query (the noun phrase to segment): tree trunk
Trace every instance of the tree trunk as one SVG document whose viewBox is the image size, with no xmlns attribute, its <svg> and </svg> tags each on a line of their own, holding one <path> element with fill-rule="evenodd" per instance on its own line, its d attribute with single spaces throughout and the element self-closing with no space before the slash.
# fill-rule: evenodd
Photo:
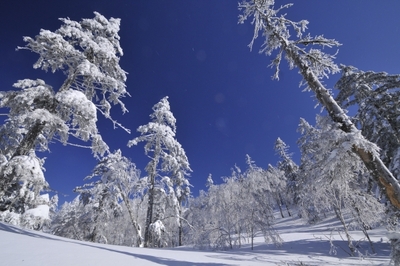
<svg viewBox="0 0 400 266">
<path fill-rule="evenodd" d="M 155 182 L 155 178 L 157 174 L 157 166 L 159 161 L 159 157 L 161 152 L 161 149 L 159 141 L 155 144 L 156 148 L 154 152 L 154 157 L 148 166 L 146 167 L 148 172 L 149 181 L 148 200 L 148 205 L 146 217 L 145 231 L 144 240 L 144 247 L 149 247 L 153 246 L 152 234 L 150 231 L 150 227 L 153 221 L 154 198 Z"/>
<path fill-rule="evenodd" d="M 143 238 L 142 240 L 141 230 L 140 226 L 135 219 L 131 208 L 127 197 L 126 197 L 125 193 L 122 192 L 122 188 L 120 184 L 118 184 L 118 186 L 121 192 L 122 197 L 129 214 L 129 216 L 131 220 L 132 225 L 136 233 L 137 237 L 136 243 L 137 247 L 141 247 L 142 246 Z"/>
<path fill-rule="evenodd" d="M 279 210 L 280 210 L 281 218 L 285 218 L 283 213 L 281 204 L 282 204 L 279 197 L 279 193 L 278 192 L 278 197 L 275 197 L 278 199 L 276 199 Z"/>
<path fill-rule="evenodd" d="M 361 227 L 362 231 L 367 238 L 367 239 L 369 242 L 371 249 L 372 253 L 375 254 L 376 254 L 376 252 L 372 242 L 368 233 L 368 230 L 371 229 L 369 225 L 368 227 L 364 222 L 362 218 L 363 218 L 360 212 L 360 209 L 354 204 L 356 203 L 355 200 L 352 200 L 351 203 L 353 208 L 356 212 L 358 217 L 357 218 L 358 222 Z"/>
<path fill-rule="evenodd" d="M 340 207 L 334 207 L 334 210 L 342 225 L 344 229 L 348 244 L 348 246 L 350 250 L 351 254 L 351 256 L 354 256 L 356 250 L 352 242 L 351 237 L 348 231 L 348 228 L 345 221 L 342 213 Z"/>
<path fill-rule="evenodd" d="M 178 232 L 178 246 L 182 246 L 183 245 L 182 241 L 183 235 L 182 220 L 181 219 L 182 211 L 180 208 L 179 213 L 179 217 Z M 180 207 L 181 209 L 181 206 Z"/>
<path fill-rule="evenodd" d="M 148 195 L 148 207 L 146 217 L 146 223 L 144 241 L 144 247 L 151 247 L 152 240 L 151 237 L 150 226 L 152 222 L 153 216 L 154 195 L 154 176 L 151 181 L 149 190 Z"/>
<path fill-rule="evenodd" d="M 23 155 L 28 155 L 30 151 L 34 148 L 35 142 L 39 135 L 40 135 L 46 124 L 46 122 L 42 121 L 37 121 L 32 128 L 30 128 L 27 134 L 26 134 L 16 150 L 13 155 L 12 158 Z"/>
<path fill-rule="evenodd" d="M 178 216 L 179 214 L 178 221 L 178 246 L 182 246 L 183 244 L 183 235 L 182 214 L 183 199 L 182 195 L 179 199 L 179 205 Z"/>
<path fill-rule="evenodd" d="M 291 217 L 291 213 L 289 209 L 287 201 L 284 201 L 280 192 L 278 192 L 279 199 L 281 203 L 281 205 L 284 205 L 288 214 L 289 217 Z M 283 216 L 282 218 L 284 218 Z"/>
<path fill-rule="evenodd" d="M 285 206 L 289 217 L 291 217 L 292 216 L 288 205 L 289 204 L 285 203 Z"/>
</svg>

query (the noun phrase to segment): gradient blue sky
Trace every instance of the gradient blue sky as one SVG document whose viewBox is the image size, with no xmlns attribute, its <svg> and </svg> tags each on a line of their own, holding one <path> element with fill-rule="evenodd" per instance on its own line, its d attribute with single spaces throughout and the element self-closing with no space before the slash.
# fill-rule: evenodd
<svg viewBox="0 0 400 266">
<path fill-rule="evenodd" d="M 273 147 L 276 137 L 280 137 L 291 147 L 295 160 L 300 159 L 296 143 L 299 135 L 296 131 L 300 116 L 314 124 L 315 115 L 320 112 L 311 93 L 302 92 L 298 85 L 301 79 L 296 70 L 291 71 L 283 63 L 280 82 L 271 80 L 273 72 L 268 66 L 270 59 L 254 50 L 250 52 L 247 46 L 251 39 L 253 29 L 250 23 L 238 25 L 237 20 L 239 13 L 236 0 L 112 0 L 73 0 L 65 1 L 35 0 L 5 0 L 0 2 L 0 90 L 9 90 L 17 80 L 27 78 L 33 79 L 41 78 L 54 87 L 59 87 L 64 79 L 64 75 L 47 73 L 31 68 L 38 55 L 25 51 L 15 51 L 15 47 L 25 45 L 21 37 L 38 35 L 40 29 L 56 30 L 61 24 L 58 18 L 67 17 L 78 21 L 82 18 L 93 18 L 93 11 L 97 11 L 107 17 L 121 17 L 121 45 L 125 53 L 121 60 L 121 67 L 128 72 L 127 88 L 132 96 L 124 101 L 130 112 L 121 116 L 117 106 L 113 113 L 115 118 L 133 131 L 130 135 L 120 129 L 113 130 L 111 122 L 99 119 L 99 129 L 111 150 L 120 149 L 142 170 L 149 160 L 143 153 L 143 145 L 127 149 L 126 143 L 137 135 L 136 128 L 148 122 L 152 106 L 165 96 L 169 96 L 172 111 L 177 119 L 177 139 L 185 149 L 193 171 L 191 179 L 195 196 L 204 186 L 208 173 L 212 174 L 215 182 L 221 182 L 220 177 L 229 175 L 234 164 L 245 168 L 245 155 L 249 154 L 258 165 L 263 167 L 278 162 Z M 385 71 L 391 73 L 400 73 L 400 1 L 330 0 L 293 1 L 277 1 L 276 6 L 295 1 L 295 6 L 287 10 L 288 18 L 295 20 L 306 19 L 310 21 L 309 29 L 312 35 L 324 34 L 326 38 L 333 38 L 342 43 L 336 63 L 351 64 L 363 70 Z M 75 196 L 72 190 L 75 186 L 83 184 L 83 178 L 90 173 L 96 163 L 88 149 L 64 146 L 55 143 L 50 146 L 52 152 L 37 155 L 47 158 L 45 175 L 52 188 L 60 192 L 60 202 L 71 199 Z M 335 75 L 325 82 L 330 88 L 340 75 Z"/>
</svg>

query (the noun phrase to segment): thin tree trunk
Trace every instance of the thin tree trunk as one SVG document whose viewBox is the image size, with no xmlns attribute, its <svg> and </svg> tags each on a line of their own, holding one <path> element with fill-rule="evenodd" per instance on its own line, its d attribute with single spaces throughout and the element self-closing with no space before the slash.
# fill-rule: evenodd
<svg viewBox="0 0 400 266">
<path fill-rule="evenodd" d="M 178 246 L 182 246 L 184 244 L 182 243 L 183 233 L 182 222 L 181 218 L 182 212 L 181 208 L 182 208 L 180 204 L 179 216 L 178 233 Z"/>
<path fill-rule="evenodd" d="M 183 225 L 182 221 L 183 219 L 182 215 L 183 197 L 180 197 L 179 202 L 179 214 L 178 235 L 178 245 L 181 246 L 183 245 Z"/>
<path fill-rule="evenodd" d="M 254 237 L 255 239 L 254 230 L 254 208 L 251 213 L 251 223 L 250 227 L 251 225 L 250 231 L 251 229 L 251 250 L 255 249 L 254 248 Z"/>
<path fill-rule="evenodd" d="M 334 210 L 342 225 L 344 229 L 346 237 L 348 242 L 348 246 L 350 250 L 351 254 L 351 256 L 354 256 L 356 250 L 353 244 L 345 221 L 341 211 L 340 208 L 341 207 L 334 207 Z"/>
<path fill-rule="evenodd" d="M 361 212 L 360 214 L 360 209 L 356 206 L 355 205 L 355 200 L 352 200 L 351 205 L 352 203 L 352 206 L 356 212 L 358 217 L 357 219 L 359 222 L 359 223 L 361 226 L 362 231 L 367 238 L 369 242 L 371 249 L 374 255 L 376 253 L 375 248 L 374 249 L 373 243 L 370 238 L 368 232 L 369 226 L 366 225 L 362 219 Z"/>
<path fill-rule="evenodd" d="M 143 241 L 141 233 L 141 230 L 139 225 L 136 221 L 134 217 L 133 213 L 128 200 L 125 194 L 126 193 L 122 193 L 122 189 L 120 184 L 118 184 L 124 202 L 129 214 L 131 221 L 133 227 L 136 233 L 137 237 L 136 243 L 137 247 L 141 247 Z"/>
<path fill-rule="evenodd" d="M 280 194 L 278 193 L 276 193 L 276 198 L 278 199 L 276 199 L 279 210 L 280 210 L 281 218 L 285 218 L 282 210 L 282 205 L 281 207 L 282 203 L 281 201 Z"/>
<path fill-rule="evenodd" d="M 151 161 L 146 167 L 146 171 L 148 172 L 149 183 L 148 200 L 148 206 L 146 218 L 145 232 L 144 241 L 144 247 L 149 247 L 154 246 L 152 236 L 152 232 L 150 232 L 150 227 L 153 221 L 154 198 L 155 183 L 155 179 L 157 175 L 157 166 L 159 163 L 161 151 L 161 144 L 159 139 L 157 139 L 154 147 L 154 157 Z"/>
<path fill-rule="evenodd" d="M 254 228 L 252 224 L 251 226 L 251 250 L 255 249 L 254 248 Z"/>
<path fill-rule="evenodd" d="M 285 203 L 285 205 L 287 212 L 290 218 L 292 216 L 289 208 L 287 203 Z"/>
<path fill-rule="evenodd" d="M 283 200 L 282 195 L 281 197 L 281 193 L 278 193 L 279 199 L 281 203 L 281 205 L 284 205 L 288 214 L 289 217 L 291 217 L 291 215 L 287 202 Z M 284 218 L 283 216 L 282 218 Z"/>
<path fill-rule="evenodd" d="M 153 215 L 154 195 L 154 179 L 153 177 L 151 182 L 148 194 L 148 207 L 146 217 L 145 237 L 144 238 L 144 247 L 148 247 L 152 246 L 151 244 L 152 240 L 151 237 L 150 226 L 152 222 Z"/>
<path fill-rule="evenodd" d="M 364 225 L 366 224 L 362 224 L 362 230 L 364 234 L 367 238 L 371 248 L 372 253 L 375 254 L 376 254 L 376 253 L 372 240 L 371 240 L 367 230 L 369 229 Z"/>
</svg>

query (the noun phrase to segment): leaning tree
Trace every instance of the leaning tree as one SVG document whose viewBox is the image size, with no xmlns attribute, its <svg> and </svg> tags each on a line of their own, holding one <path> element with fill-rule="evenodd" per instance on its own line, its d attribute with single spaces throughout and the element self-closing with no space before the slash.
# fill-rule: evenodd
<svg viewBox="0 0 400 266">
<path fill-rule="evenodd" d="M 379 154 L 369 149 L 369 141 L 365 139 L 341 106 L 337 103 L 328 89 L 322 84 L 321 80 L 330 74 L 338 72 L 340 69 L 333 61 L 335 56 L 312 47 L 318 46 L 328 48 L 336 47 L 340 45 L 336 40 L 324 38 L 322 35 L 313 37 L 310 34 L 304 35 L 307 28 L 308 21 L 304 20 L 297 22 L 287 19 L 285 15 L 279 15 L 280 11 L 291 6 L 291 4 L 284 5 L 277 9 L 274 8 L 275 0 L 245 0 L 239 3 L 239 9 L 243 11 L 239 18 L 239 23 L 244 23 L 248 18 L 252 18 L 252 23 L 254 26 L 254 34 L 249 46 L 251 49 L 261 30 L 263 38 L 265 38 L 260 52 L 269 56 L 273 54 L 275 50 L 279 50 L 272 62 L 271 66 L 276 68 L 274 76 L 275 80 L 279 78 L 279 69 L 283 56 L 288 62 L 291 69 L 297 67 L 308 90 L 312 91 L 321 105 L 325 108 L 331 119 L 335 122 L 341 124 L 340 129 L 346 133 L 352 136 L 352 151 L 358 155 L 365 165 L 378 185 L 381 187 L 393 206 L 400 210 L 400 184 L 379 157 Z M 296 38 L 292 39 L 291 35 L 293 29 Z"/>
</svg>

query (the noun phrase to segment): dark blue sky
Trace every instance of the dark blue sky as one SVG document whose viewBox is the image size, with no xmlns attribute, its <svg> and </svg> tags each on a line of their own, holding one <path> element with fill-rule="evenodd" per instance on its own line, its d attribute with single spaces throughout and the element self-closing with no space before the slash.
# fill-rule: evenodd
<svg viewBox="0 0 400 266">
<path fill-rule="evenodd" d="M 193 171 L 191 179 L 195 196 L 204 186 L 208 174 L 212 172 L 215 182 L 221 182 L 220 177 L 229 175 L 234 164 L 245 168 L 245 155 L 249 154 L 258 165 L 266 167 L 268 163 L 275 164 L 277 160 L 273 147 L 275 139 L 280 136 L 290 147 L 297 161 L 299 157 L 296 141 L 299 135 L 296 131 L 300 116 L 313 124 L 315 116 L 320 110 L 310 93 L 302 92 L 298 85 L 301 79 L 296 70 L 289 71 L 286 64 L 282 64 L 281 81 L 271 81 L 273 70 L 269 69 L 270 58 L 257 53 L 257 48 L 250 52 L 247 46 L 251 39 L 253 30 L 251 24 L 237 25 L 238 12 L 236 0 L 176 0 L 172 1 L 138 0 L 116 0 L 110 1 L 88 0 L 50 1 L 6 0 L 0 2 L 0 90 L 9 90 L 17 80 L 42 78 L 56 89 L 64 80 L 64 75 L 47 73 L 31 68 L 38 55 L 25 51 L 15 51 L 16 46 L 23 46 L 22 36 L 36 36 L 40 29 L 56 30 L 62 23 L 57 18 L 68 17 L 74 20 L 93 17 L 93 11 L 97 11 L 107 17 L 121 17 L 121 45 L 124 51 L 120 66 L 129 73 L 127 87 L 132 97 L 123 100 L 130 112 L 121 117 L 118 106 L 113 111 L 114 117 L 133 132 L 129 135 L 121 129 L 113 130 L 111 122 L 99 119 L 99 129 L 111 150 L 120 149 L 142 170 L 148 161 L 143 152 L 143 146 L 126 148 L 127 142 L 137 136 L 136 128 L 148 122 L 152 106 L 165 96 L 169 96 L 172 111 L 177 119 L 177 138 L 185 150 Z M 400 1 L 328 0 L 296 1 L 294 6 L 287 10 L 288 18 L 295 20 L 306 19 L 310 21 L 309 29 L 312 35 L 323 34 L 328 38 L 334 38 L 342 43 L 336 63 L 351 64 L 363 70 L 385 71 L 400 74 Z M 83 178 L 90 173 L 97 162 L 92 158 L 90 150 L 64 146 L 56 143 L 50 146 L 51 153 L 37 154 L 48 158 L 46 162 L 46 178 L 54 189 L 71 196 L 64 198 L 60 197 L 60 201 L 73 199 L 73 187 L 83 184 Z M 331 87 L 340 75 L 336 75 L 324 82 Z M 277 0 L 277 6 L 289 2 Z"/>
</svg>

